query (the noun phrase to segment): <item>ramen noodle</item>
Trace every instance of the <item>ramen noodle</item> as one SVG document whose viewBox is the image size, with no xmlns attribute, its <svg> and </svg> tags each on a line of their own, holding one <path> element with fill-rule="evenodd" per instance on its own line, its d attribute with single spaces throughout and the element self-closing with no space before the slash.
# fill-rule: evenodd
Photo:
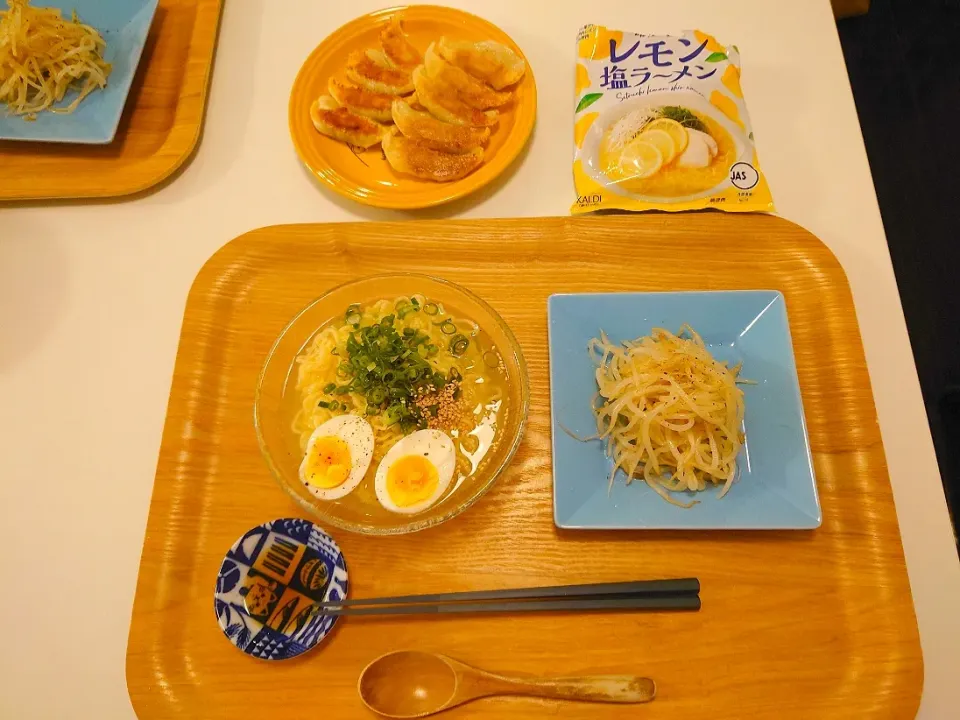
<svg viewBox="0 0 960 720">
<path fill-rule="evenodd" d="M 676 36 L 636 34 L 589 24 L 580 30 L 577 40 L 574 176 L 577 198 L 570 210 L 575 214 L 608 208 L 631 210 L 655 209 L 672 211 L 711 208 L 737 212 L 774 210 L 771 194 L 758 162 L 753 132 L 741 90 L 739 53 L 736 46 L 722 46 L 711 36 L 698 30 Z"/>
</svg>

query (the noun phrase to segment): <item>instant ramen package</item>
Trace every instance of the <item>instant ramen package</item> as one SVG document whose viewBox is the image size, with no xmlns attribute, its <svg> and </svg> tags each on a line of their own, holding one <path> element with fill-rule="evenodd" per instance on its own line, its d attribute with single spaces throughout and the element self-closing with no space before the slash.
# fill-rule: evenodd
<svg viewBox="0 0 960 720">
<path fill-rule="evenodd" d="M 577 39 L 574 178 L 577 197 L 571 211 L 576 214 L 605 208 L 674 211 L 708 208 L 736 211 L 773 211 L 772 197 L 758 162 L 752 129 L 740 87 L 739 54 L 735 46 L 723 47 L 713 37 L 697 30 L 677 36 L 634 34 L 589 24 L 580 30 Z"/>
</svg>

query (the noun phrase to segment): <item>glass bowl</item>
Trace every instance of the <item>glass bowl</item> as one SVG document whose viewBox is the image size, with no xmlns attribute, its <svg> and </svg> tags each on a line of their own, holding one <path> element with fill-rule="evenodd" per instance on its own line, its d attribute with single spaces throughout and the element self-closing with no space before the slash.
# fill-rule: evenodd
<svg viewBox="0 0 960 720">
<path fill-rule="evenodd" d="M 382 535 L 410 533 L 434 526 L 460 514 L 487 492 L 511 461 L 520 443 L 527 420 L 530 393 L 526 366 L 519 344 L 511 331 L 494 309 L 484 301 L 465 289 L 445 280 L 417 274 L 395 274 L 369 277 L 338 286 L 312 302 L 299 312 L 282 331 L 272 347 L 261 371 L 255 397 L 254 418 L 259 447 L 270 470 L 279 484 L 303 508 L 315 517 L 330 525 L 361 534 Z M 459 314 L 474 321 L 491 339 L 501 355 L 508 381 L 499 436 L 483 458 L 475 472 L 433 506 L 415 515 L 389 513 L 381 508 L 374 499 L 369 503 L 321 501 L 306 489 L 298 477 L 302 455 L 298 436 L 290 426 L 299 401 L 295 383 L 297 369 L 296 359 L 319 330 L 331 321 L 343 319 L 344 309 L 355 303 L 365 305 L 378 299 L 412 295 L 420 293 L 433 301 L 455 307 Z M 352 494 L 358 493 L 370 481 L 366 478 Z"/>
</svg>

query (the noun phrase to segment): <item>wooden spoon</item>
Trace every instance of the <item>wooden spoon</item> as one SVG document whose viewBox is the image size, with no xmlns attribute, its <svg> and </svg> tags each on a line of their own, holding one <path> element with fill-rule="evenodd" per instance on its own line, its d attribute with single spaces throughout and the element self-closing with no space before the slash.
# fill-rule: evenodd
<svg viewBox="0 0 960 720">
<path fill-rule="evenodd" d="M 384 655 L 371 662 L 360 675 L 358 691 L 362 700 L 370 710 L 391 718 L 418 718 L 437 713 L 478 698 L 494 695 L 520 695 L 569 700 L 617 703 L 642 703 L 655 699 L 656 687 L 653 679 L 626 675 L 553 678 L 513 678 L 496 675 L 467 665 L 444 655 L 413 651 L 401 651 Z"/>
</svg>

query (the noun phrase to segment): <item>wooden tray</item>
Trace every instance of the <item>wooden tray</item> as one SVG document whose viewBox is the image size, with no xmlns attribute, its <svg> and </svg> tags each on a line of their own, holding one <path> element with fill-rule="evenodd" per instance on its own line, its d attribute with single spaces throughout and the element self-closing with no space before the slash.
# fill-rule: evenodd
<svg viewBox="0 0 960 720">
<path fill-rule="evenodd" d="M 151 505 L 127 653 L 128 689 L 139 718 L 246 717 L 366 717 L 355 688 L 362 667 L 383 652 L 406 648 L 438 651 L 491 670 L 535 674 L 640 673 L 656 678 L 660 696 L 642 709 L 510 698 L 483 700 L 448 713 L 450 718 L 503 718 L 542 715 L 595 720 L 641 715 L 645 718 L 907 718 L 917 712 L 922 682 L 922 658 L 892 496 L 854 309 L 843 271 L 827 248 L 803 229 L 777 217 L 705 215 L 304 225 L 259 229 L 227 244 L 202 268 L 189 295 Z M 323 646 L 298 659 L 270 665 L 239 653 L 221 634 L 213 611 L 213 588 L 223 552 L 246 529 L 262 521 L 300 513 L 269 474 L 259 454 L 251 418 L 256 375 L 271 343 L 291 316 L 313 298 L 346 279 L 389 271 L 424 271 L 461 283 L 493 304 L 516 333 L 529 366 L 532 400 L 528 431 L 510 470 L 486 496 L 462 516 L 424 533 L 383 539 L 336 533 L 349 567 L 353 597 L 696 575 L 702 580 L 703 609 L 699 614 L 442 617 L 407 619 L 344 619 Z M 775 288 L 785 293 L 823 508 L 823 526 L 812 532 L 559 531 L 552 521 L 546 299 L 553 292 Z"/>
<path fill-rule="evenodd" d="M 0 201 L 123 196 L 142 191 L 159 183 L 180 167 L 191 154 L 199 139 L 223 0 L 160 0 L 156 14 L 115 140 L 108 145 L 88 146 L 53 143 L 0 142 Z"/>
</svg>

